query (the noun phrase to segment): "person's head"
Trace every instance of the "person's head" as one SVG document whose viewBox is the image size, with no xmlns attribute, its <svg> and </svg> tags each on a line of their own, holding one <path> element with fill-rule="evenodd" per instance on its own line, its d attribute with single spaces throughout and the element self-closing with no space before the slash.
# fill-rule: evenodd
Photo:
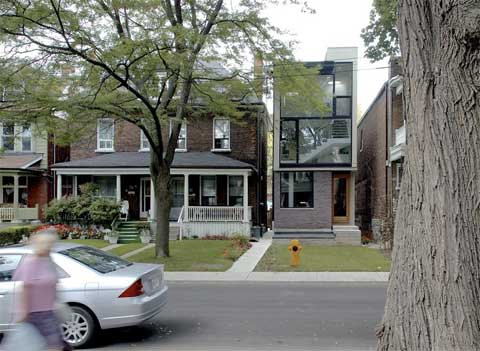
<svg viewBox="0 0 480 351">
<path fill-rule="evenodd" d="M 32 247 L 34 254 L 38 256 L 48 256 L 51 250 L 57 239 L 57 235 L 55 230 L 49 229 L 44 230 L 33 234 L 30 238 L 30 243 Z"/>
</svg>

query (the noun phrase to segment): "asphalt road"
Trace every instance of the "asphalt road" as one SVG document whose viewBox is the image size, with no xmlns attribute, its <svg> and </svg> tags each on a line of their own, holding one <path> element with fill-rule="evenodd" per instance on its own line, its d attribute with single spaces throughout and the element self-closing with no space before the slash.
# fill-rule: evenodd
<svg viewBox="0 0 480 351">
<path fill-rule="evenodd" d="M 104 331 L 99 334 L 95 350 L 156 350 L 169 351 L 256 350 L 292 350 L 296 351 L 313 350 L 374 350 L 376 341 L 374 331 L 375 326 L 381 318 L 386 295 L 386 284 L 368 283 L 236 283 L 211 282 L 213 283 L 170 283 L 168 306 L 158 317 L 138 327 Z"/>
</svg>

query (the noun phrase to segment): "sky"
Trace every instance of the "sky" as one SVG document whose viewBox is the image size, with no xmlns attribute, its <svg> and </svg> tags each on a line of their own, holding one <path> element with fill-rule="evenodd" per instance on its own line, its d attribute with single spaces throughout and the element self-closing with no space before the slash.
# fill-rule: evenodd
<svg viewBox="0 0 480 351">
<path fill-rule="evenodd" d="M 316 9 L 316 14 L 301 13 L 299 6 L 289 5 L 270 7 L 266 15 L 274 25 L 291 33 L 295 39 L 299 42 L 295 51 L 296 58 L 301 61 L 323 61 L 328 47 L 345 46 L 357 46 L 359 51 L 358 72 L 358 103 L 361 116 L 368 108 L 388 76 L 388 69 L 377 69 L 375 68 L 388 66 L 388 59 L 373 63 L 364 57 L 364 49 L 363 41 L 360 37 L 361 29 L 368 25 L 370 12 L 373 0 L 308 0 L 309 5 Z"/>
</svg>

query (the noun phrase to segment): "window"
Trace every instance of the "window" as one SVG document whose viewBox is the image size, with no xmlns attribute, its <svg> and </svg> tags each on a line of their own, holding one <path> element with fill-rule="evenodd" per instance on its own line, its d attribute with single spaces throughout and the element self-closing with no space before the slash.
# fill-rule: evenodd
<svg viewBox="0 0 480 351">
<path fill-rule="evenodd" d="M 280 188 L 280 206 L 283 208 L 313 208 L 314 204 L 313 199 L 313 172 L 281 172 L 280 177 L 281 177 Z"/>
<path fill-rule="evenodd" d="M 28 205 L 28 183 L 27 185 L 28 180 L 27 176 L 19 176 L 18 179 L 18 202 L 20 206 L 27 207 Z"/>
<path fill-rule="evenodd" d="M 187 128 L 185 123 L 182 123 L 180 131 L 178 138 L 177 149 L 178 150 L 186 151 L 187 147 L 187 143 L 186 145 L 187 139 Z M 174 125 L 172 120 L 170 120 L 170 134 L 171 134 L 173 126 Z"/>
<path fill-rule="evenodd" d="M 99 119 L 97 126 L 97 151 L 114 151 L 114 119 Z"/>
<path fill-rule="evenodd" d="M 143 130 L 140 130 L 141 134 L 140 139 L 140 151 L 148 151 L 150 150 L 150 146 L 149 142 L 144 133 Z"/>
<path fill-rule="evenodd" d="M 58 252 L 85 265 L 90 268 L 95 270 L 103 274 L 115 271 L 132 265 L 133 264 L 116 256 L 111 255 L 100 250 L 95 249 L 90 247 L 83 246 L 81 247 L 77 247 Z"/>
<path fill-rule="evenodd" d="M 15 147 L 15 128 L 13 123 L 3 123 L 2 128 L 1 143 L 2 148 L 6 151 L 14 151 Z"/>
<path fill-rule="evenodd" d="M 223 118 L 216 118 L 213 120 L 214 128 L 214 150 L 230 150 L 230 120 Z"/>
<path fill-rule="evenodd" d="M 172 177 L 172 184 L 171 189 L 173 196 L 173 200 L 172 207 L 175 208 L 180 208 L 184 206 L 184 178 L 182 177 Z"/>
<path fill-rule="evenodd" d="M 229 206 L 243 206 L 243 176 L 229 176 L 229 197 L 228 202 Z"/>
<path fill-rule="evenodd" d="M 363 150 L 364 145 L 363 134 L 363 128 L 360 132 L 360 146 L 359 151 L 362 152 Z"/>
<path fill-rule="evenodd" d="M 204 206 L 216 206 L 217 203 L 216 198 L 216 176 L 201 176 L 201 205 Z"/>
<path fill-rule="evenodd" d="M 21 261 L 22 255 L 17 255 L 11 254 L 13 255 L 0 255 L 0 282 L 11 281 L 12 279 L 13 274 L 19 263 Z"/>
<path fill-rule="evenodd" d="M 402 177 L 403 173 L 403 164 L 401 163 L 397 163 L 396 166 L 396 183 L 395 190 L 399 191 L 401 186 Z"/>
<path fill-rule="evenodd" d="M 99 188 L 97 196 L 109 198 L 116 199 L 116 177 L 114 176 L 94 176 L 93 178 L 93 182 L 98 185 Z"/>
<path fill-rule="evenodd" d="M 29 124 L 25 124 L 21 126 L 21 145 L 22 149 L 20 149 L 24 152 L 28 152 L 32 151 L 32 138 L 31 125 Z"/>
</svg>

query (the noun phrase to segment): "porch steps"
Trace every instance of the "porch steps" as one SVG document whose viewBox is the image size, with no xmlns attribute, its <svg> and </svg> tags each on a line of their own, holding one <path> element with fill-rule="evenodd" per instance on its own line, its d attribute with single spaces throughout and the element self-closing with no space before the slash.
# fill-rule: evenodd
<svg viewBox="0 0 480 351">
<path fill-rule="evenodd" d="M 118 242 L 118 243 L 123 244 L 132 243 L 136 243 L 140 242 L 140 239 L 138 225 L 143 222 L 135 221 L 128 221 L 126 222 L 120 222 L 117 228 L 117 232 L 119 233 Z"/>
<path fill-rule="evenodd" d="M 291 231 L 282 232 L 284 231 L 275 231 L 273 238 L 274 242 L 282 244 L 289 244 L 291 240 L 298 239 L 303 243 L 322 244 L 335 244 L 335 235 L 332 231 L 322 230 L 316 231 L 306 231 L 308 232 L 300 231 L 295 232 Z"/>
</svg>

